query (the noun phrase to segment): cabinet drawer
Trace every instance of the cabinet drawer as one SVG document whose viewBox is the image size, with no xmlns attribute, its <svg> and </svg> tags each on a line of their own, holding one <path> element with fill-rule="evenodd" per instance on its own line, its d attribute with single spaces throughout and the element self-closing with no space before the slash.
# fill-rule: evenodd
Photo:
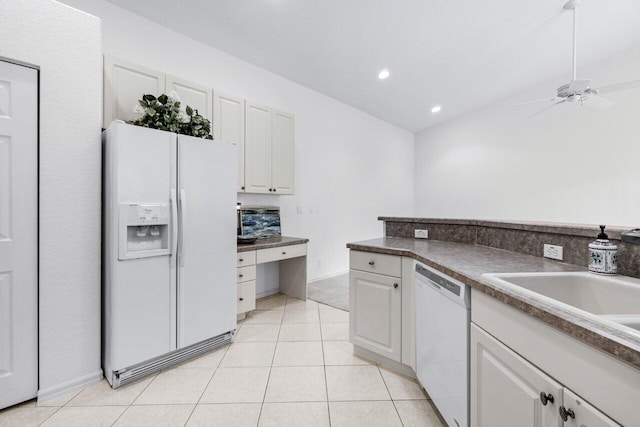
<svg viewBox="0 0 640 427">
<path fill-rule="evenodd" d="M 245 282 L 247 281 L 256 280 L 256 265 L 248 265 L 250 266 L 238 267 L 237 270 L 237 283 Z"/>
<path fill-rule="evenodd" d="M 400 256 L 389 255 L 369 252 L 350 250 L 350 268 L 353 269 L 396 277 L 401 277 L 402 264 Z"/>
<path fill-rule="evenodd" d="M 238 252 L 237 255 L 237 267 L 241 267 L 249 265 L 255 265 L 256 263 L 256 251 L 247 251 L 245 252 Z"/>
<path fill-rule="evenodd" d="M 256 290 L 256 280 L 251 280 L 253 281 L 249 281 L 237 284 L 237 313 L 241 314 L 255 309 L 256 302 L 256 298 L 255 294 Z"/>
<path fill-rule="evenodd" d="M 273 248 L 266 249 L 262 249 L 257 251 L 257 263 L 263 263 L 282 260 L 285 259 L 303 256 L 307 255 L 306 254 L 306 244 L 300 244 L 296 245 L 292 245 Z"/>
</svg>

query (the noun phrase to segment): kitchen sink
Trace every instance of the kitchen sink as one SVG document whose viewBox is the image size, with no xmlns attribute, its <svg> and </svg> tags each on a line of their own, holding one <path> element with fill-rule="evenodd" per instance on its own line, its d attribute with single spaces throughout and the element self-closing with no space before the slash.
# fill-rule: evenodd
<svg viewBox="0 0 640 427">
<path fill-rule="evenodd" d="M 640 280 L 623 276 L 602 276 L 587 272 L 560 272 L 558 273 L 493 273 L 483 274 L 482 277 L 486 282 L 509 289 L 524 296 L 530 297 L 571 312 L 579 316 L 614 327 L 635 335 L 640 335 Z"/>
</svg>

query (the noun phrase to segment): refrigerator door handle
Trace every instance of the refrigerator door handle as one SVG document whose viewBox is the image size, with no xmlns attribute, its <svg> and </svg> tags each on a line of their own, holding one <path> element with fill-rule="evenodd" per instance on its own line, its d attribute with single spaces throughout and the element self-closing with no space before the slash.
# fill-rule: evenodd
<svg viewBox="0 0 640 427">
<path fill-rule="evenodd" d="M 173 259 L 173 263 L 175 263 L 175 257 L 177 256 L 178 238 L 178 211 L 176 190 L 171 188 L 170 192 L 171 214 L 171 231 L 172 229 L 171 238 L 171 255 Z"/>
<path fill-rule="evenodd" d="M 180 232 L 180 238 L 179 253 L 178 258 L 180 267 L 184 267 L 185 251 L 184 244 L 186 240 L 186 229 L 185 224 L 187 224 L 187 211 L 186 194 L 184 189 L 180 189 L 180 225 L 181 223 Z"/>
</svg>

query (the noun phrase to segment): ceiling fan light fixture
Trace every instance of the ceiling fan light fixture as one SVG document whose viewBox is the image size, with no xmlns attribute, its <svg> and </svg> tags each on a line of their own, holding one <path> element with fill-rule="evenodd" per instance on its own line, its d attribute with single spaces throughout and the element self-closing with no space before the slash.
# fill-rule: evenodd
<svg viewBox="0 0 640 427">
<path fill-rule="evenodd" d="M 389 77 L 390 75 L 390 74 L 389 70 L 385 68 L 386 69 L 381 70 L 378 74 L 378 78 L 382 80 L 383 80 Z"/>
<path fill-rule="evenodd" d="M 441 111 L 442 107 L 439 105 L 437 105 L 435 106 L 431 109 L 432 114 L 433 113 L 437 113 Z"/>
</svg>

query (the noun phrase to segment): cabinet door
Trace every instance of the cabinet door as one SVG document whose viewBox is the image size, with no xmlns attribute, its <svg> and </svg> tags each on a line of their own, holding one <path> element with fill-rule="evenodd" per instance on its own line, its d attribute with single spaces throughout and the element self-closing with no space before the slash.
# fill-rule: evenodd
<svg viewBox="0 0 640 427">
<path fill-rule="evenodd" d="M 165 91 L 165 77 L 163 73 L 108 55 L 104 55 L 104 82 L 103 127 L 107 128 L 112 121 L 117 119 L 128 121 L 134 118 L 134 108 L 145 93 L 157 96 Z"/>
<path fill-rule="evenodd" d="M 401 280 L 397 278 L 354 270 L 350 270 L 350 341 L 354 344 L 396 361 L 400 362 L 401 358 Z"/>
<path fill-rule="evenodd" d="M 569 415 L 564 425 L 568 427 L 620 427 L 620 425 L 612 420 L 571 391 L 565 388 L 563 391 L 563 406 L 566 412 L 570 412 L 574 414 L 573 418 Z"/>
<path fill-rule="evenodd" d="M 265 193 L 272 194 L 272 181 L 271 156 L 272 148 L 271 125 L 271 111 L 269 108 L 247 102 L 245 112 L 246 123 L 245 136 L 245 191 L 252 193 Z"/>
<path fill-rule="evenodd" d="M 165 93 L 169 94 L 171 91 L 175 91 L 181 99 L 181 105 L 185 107 L 189 106 L 193 109 L 198 111 L 199 114 L 210 121 L 212 121 L 212 90 L 204 86 L 189 82 L 172 75 L 166 75 L 166 89 Z"/>
<path fill-rule="evenodd" d="M 238 161 L 237 192 L 245 192 L 245 120 L 244 99 L 215 91 L 214 94 L 214 106 L 213 135 L 215 140 L 219 140 L 237 145 Z"/>
<path fill-rule="evenodd" d="M 276 110 L 272 110 L 272 185 L 276 194 L 294 194 L 295 172 L 295 124 L 294 115 Z"/>
<path fill-rule="evenodd" d="M 471 427 L 480 427 L 561 427 L 562 423 L 558 411 L 562 403 L 562 386 L 492 337 L 473 323 L 471 329 Z M 553 402 L 549 399 L 544 406 L 540 395 L 541 391 L 547 396 L 551 395 Z"/>
</svg>

